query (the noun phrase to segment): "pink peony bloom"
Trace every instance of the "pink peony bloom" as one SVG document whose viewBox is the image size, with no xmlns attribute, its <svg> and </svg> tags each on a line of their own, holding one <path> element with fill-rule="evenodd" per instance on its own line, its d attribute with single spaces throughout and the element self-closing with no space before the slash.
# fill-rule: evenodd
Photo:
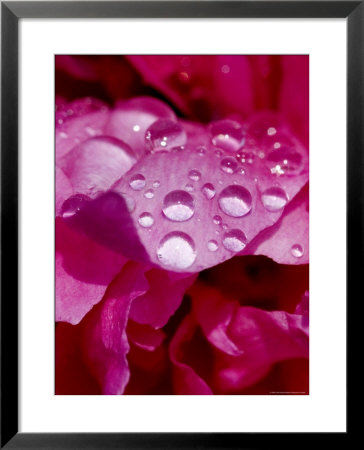
<svg viewBox="0 0 364 450">
<path fill-rule="evenodd" d="M 308 394 L 308 196 L 309 166 L 308 143 L 308 57 L 304 56 L 58 56 L 56 60 L 56 394 L 268 394 L 285 393 Z"/>
</svg>

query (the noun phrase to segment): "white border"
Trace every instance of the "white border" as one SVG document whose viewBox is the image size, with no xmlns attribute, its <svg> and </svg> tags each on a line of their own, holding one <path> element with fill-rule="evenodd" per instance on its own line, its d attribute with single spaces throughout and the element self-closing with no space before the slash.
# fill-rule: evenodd
<svg viewBox="0 0 364 450">
<path fill-rule="evenodd" d="M 24 20 L 20 22 L 20 91 L 21 95 L 20 122 L 20 189 L 21 197 L 20 212 L 21 272 L 20 295 L 20 430 L 24 432 L 74 432 L 211 431 L 345 431 L 345 373 L 346 343 L 345 339 L 346 257 L 346 161 L 345 121 L 346 115 L 346 20 L 106 20 Z M 53 191 L 54 55 L 58 53 L 115 53 L 211 53 L 310 54 L 310 174 L 311 202 L 310 206 L 311 302 L 311 384 L 309 396 L 218 396 L 214 397 L 174 396 L 128 396 L 124 397 L 102 396 L 53 396 L 54 359 L 53 336 L 54 329 L 53 282 L 54 257 L 53 252 Z"/>
</svg>

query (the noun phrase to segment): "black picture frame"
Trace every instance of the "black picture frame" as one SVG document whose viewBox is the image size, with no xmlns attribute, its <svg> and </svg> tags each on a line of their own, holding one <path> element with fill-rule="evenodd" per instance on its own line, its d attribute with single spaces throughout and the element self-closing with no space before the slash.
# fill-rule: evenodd
<svg viewBox="0 0 364 450">
<path fill-rule="evenodd" d="M 103 448 L 116 449 L 156 448 L 160 449 L 205 448 L 270 448 L 272 442 L 279 440 L 281 445 L 304 445 L 314 434 L 304 432 L 298 437 L 297 433 L 75 433 L 18 433 L 18 313 L 17 293 L 18 281 L 18 80 L 18 21 L 22 18 L 233 18 L 347 18 L 347 230 L 347 302 L 357 296 L 363 271 L 363 196 L 364 104 L 364 1 L 201 1 L 191 2 L 175 1 L 69 2 L 1 2 L 1 216 L 1 448 L 12 449 L 99 449 Z M 323 433 L 314 433 L 315 444 L 327 443 L 327 436 Z M 350 429 L 348 424 L 347 433 L 333 433 L 338 444 L 343 438 L 347 441 Z M 7 301 L 10 292 L 13 301 Z"/>
</svg>

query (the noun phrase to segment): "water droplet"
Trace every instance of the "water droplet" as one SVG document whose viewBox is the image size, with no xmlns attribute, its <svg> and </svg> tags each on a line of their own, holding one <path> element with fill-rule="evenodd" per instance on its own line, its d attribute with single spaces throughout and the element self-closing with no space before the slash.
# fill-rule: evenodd
<svg viewBox="0 0 364 450">
<path fill-rule="evenodd" d="M 199 181 L 201 177 L 201 173 L 197 170 L 195 169 L 193 169 L 189 171 L 188 176 L 191 180 L 195 181 Z"/>
<path fill-rule="evenodd" d="M 228 225 L 226 224 L 222 224 L 222 226 L 223 230 L 227 230 L 228 229 Z"/>
<path fill-rule="evenodd" d="M 240 163 L 245 164 L 252 164 L 254 161 L 255 156 L 253 152 L 244 150 L 242 150 L 237 153 L 236 158 Z"/>
<path fill-rule="evenodd" d="M 147 190 L 146 190 L 144 194 L 145 198 L 150 199 L 152 199 L 154 196 L 154 191 L 153 189 L 149 189 Z"/>
<path fill-rule="evenodd" d="M 298 258 L 302 257 L 304 252 L 302 246 L 298 244 L 296 244 L 291 247 L 291 253 L 294 257 Z"/>
<path fill-rule="evenodd" d="M 236 172 L 238 168 L 238 165 L 235 159 L 230 157 L 228 157 L 223 159 L 222 158 L 220 165 L 221 170 L 229 174 L 232 174 Z"/>
<path fill-rule="evenodd" d="M 138 221 L 141 226 L 145 228 L 149 228 L 154 224 L 154 220 L 153 216 L 149 213 L 148 212 L 144 212 L 139 216 Z"/>
<path fill-rule="evenodd" d="M 269 212 L 276 212 L 282 209 L 286 204 L 288 200 L 287 196 L 284 190 L 279 187 L 271 187 L 264 191 L 261 196 L 261 199 L 264 206 Z"/>
<path fill-rule="evenodd" d="M 59 136 L 64 139 L 66 139 L 68 136 L 68 134 L 62 131 L 59 133 Z"/>
<path fill-rule="evenodd" d="M 167 234 L 161 241 L 157 251 L 158 258 L 163 265 L 173 269 L 183 270 L 191 266 L 194 262 L 196 258 L 195 245 L 191 237 L 185 233 L 178 231 Z"/>
<path fill-rule="evenodd" d="M 244 175 L 246 174 L 246 172 L 244 168 L 240 168 L 238 171 L 239 174 Z"/>
<path fill-rule="evenodd" d="M 267 154 L 266 159 L 268 166 L 272 174 L 279 175 L 283 174 L 292 175 L 297 174 L 301 170 L 302 166 L 303 159 L 301 154 L 293 148 L 287 147 L 281 147 L 271 151 Z"/>
<path fill-rule="evenodd" d="M 161 181 L 157 180 L 153 182 L 153 186 L 154 188 L 158 188 L 160 186 L 160 182 Z"/>
<path fill-rule="evenodd" d="M 206 198 L 209 200 L 211 199 L 215 196 L 216 192 L 214 187 L 211 183 L 207 183 L 202 186 L 201 190 Z"/>
<path fill-rule="evenodd" d="M 189 192 L 195 191 L 194 190 L 194 188 L 192 184 L 188 183 L 185 185 L 185 190 Z"/>
<path fill-rule="evenodd" d="M 180 190 L 175 190 L 166 195 L 163 202 L 163 213 L 169 220 L 176 221 L 180 222 L 189 220 L 193 216 L 194 212 L 194 201 L 192 196 L 188 192 Z"/>
<path fill-rule="evenodd" d="M 223 240 L 223 244 L 226 249 L 232 252 L 239 252 L 245 248 L 247 241 L 246 235 L 240 230 L 238 229 L 234 229 L 224 234 Z"/>
<path fill-rule="evenodd" d="M 152 152 L 162 151 L 170 149 L 177 147 L 183 147 L 187 141 L 187 137 L 185 132 L 181 125 L 177 122 L 165 119 L 160 119 L 155 122 L 150 126 L 146 132 L 145 139 L 146 145 L 148 150 Z"/>
<path fill-rule="evenodd" d="M 214 252 L 218 250 L 218 244 L 216 240 L 210 240 L 209 242 L 208 240 L 207 246 L 210 251 Z"/>
<path fill-rule="evenodd" d="M 197 152 L 199 156 L 204 156 L 206 153 L 206 148 L 204 147 L 199 147 L 196 149 L 196 153 Z"/>
<path fill-rule="evenodd" d="M 215 150 L 214 155 L 215 153 L 215 156 L 220 158 L 222 155 L 222 151 L 220 150 Z"/>
<path fill-rule="evenodd" d="M 90 199 L 88 196 L 81 194 L 77 194 L 73 196 L 72 196 L 65 201 L 62 206 L 61 212 L 61 216 L 64 218 L 69 218 L 75 215 Z"/>
<path fill-rule="evenodd" d="M 222 221 L 222 220 L 221 216 L 217 215 L 216 214 L 213 218 L 213 220 L 214 224 L 219 225 L 221 225 Z"/>
<path fill-rule="evenodd" d="M 243 145 L 245 141 L 245 132 L 239 123 L 232 120 L 222 120 L 213 122 L 209 125 L 209 129 L 212 139 L 213 144 L 220 147 L 225 150 L 230 151 L 235 151 Z"/>
<path fill-rule="evenodd" d="M 230 185 L 221 192 L 219 196 L 218 202 L 221 209 L 224 213 L 230 216 L 235 217 L 242 217 L 249 213 L 252 207 L 252 197 L 249 191 L 245 188 L 241 186 L 237 185 Z"/>
<path fill-rule="evenodd" d="M 144 188 L 146 184 L 146 180 L 144 176 L 141 174 L 136 174 L 132 176 L 129 183 L 130 187 L 134 190 L 140 190 Z"/>
</svg>

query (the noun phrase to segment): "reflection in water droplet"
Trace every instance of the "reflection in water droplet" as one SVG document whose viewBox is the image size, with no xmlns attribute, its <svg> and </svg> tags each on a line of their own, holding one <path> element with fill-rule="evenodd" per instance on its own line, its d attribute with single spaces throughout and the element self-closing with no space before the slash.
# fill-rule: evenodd
<svg viewBox="0 0 364 450">
<path fill-rule="evenodd" d="M 213 220 L 214 224 L 219 225 L 221 225 L 222 221 L 222 220 L 221 216 L 217 215 L 216 214 L 213 218 Z"/>
<path fill-rule="evenodd" d="M 153 186 L 154 188 L 158 188 L 160 186 L 160 182 L 161 181 L 157 180 L 153 182 Z"/>
<path fill-rule="evenodd" d="M 298 244 L 296 244 L 291 247 L 291 253 L 294 257 L 298 258 L 302 257 L 304 252 L 302 246 Z"/>
<path fill-rule="evenodd" d="M 194 201 L 192 196 L 187 192 L 180 190 L 175 190 L 166 195 L 163 202 L 163 212 L 166 217 L 170 220 L 180 222 L 189 220 L 193 216 L 194 212 Z"/>
<path fill-rule="evenodd" d="M 264 191 L 261 197 L 262 202 L 265 208 L 270 212 L 276 212 L 282 209 L 286 204 L 288 200 L 287 196 L 284 190 L 279 187 L 271 187 Z"/>
<path fill-rule="evenodd" d="M 293 148 L 283 146 L 277 149 L 273 150 L 266 155 L 266 161 L 270 170 L 272 174 L 279 175 L 293 175 L 297 174 L 301 170 L 303 161 L 302 155 L 297 151 Z"/>
<path fill-rule="evenodd" d="M 150 199 L 154 197 L 154 191 L 153 189 L 150 189 L 146 190 L 144 194 L 145 198 Z"/>
<path fill-rule="evenodd" d="M 245 248 L 247 241 L 246 235 L 240 230 L 238 229 L 233 229 L 226 233 L 225 234 L 223 238 L 223 244 L 226 249 L 232 252 L 239 252 Z"/>
<path fill-rule="evenodd" d="M 201 177 L 201 173 L 198 170 L 194 169 L 189 171 L 188 176 L 191 180 L 195 181 L 199 181 Z"/>
<path fill-rule="evenodd" d="M 235 159 L 230 157 L 228 157 L 221 160 L 220 166 L 221 170 L 222 170 L 227 173 L 231 174 L 236 172 L 238 168 L 238 165 Z"/>
<path fill-rule="evenodd" d="M 252 207 L 252 197 L 249 191 L 245 188 L 241 186 L 237 185 L 230 185 L 221 192 L 219 196 L 218 202 L 221 209 L 224 213 L 232 217 L 242 217 L 249 213 Z"/>
<path fill-rule="evenodd" d="M 213 122 L 209 125 L 209 129 L 211 136 L 212 143 L 216 146 L 218 146 L 225 150 L 230 151 L 235 151 L 243 145 L 245 141 L 245 132 L 239 123 L 232 120 L 221 120 Z"/>
<path fill-rule="evenodd" d="M 206 199 L 210 200 L 211 199 L 215 196 L 216 192 L 214 187 L 211 183 L 207 183 L 202 186 L 201 190 L 206 198 Z"/>
<path fill-rule="evenodd" d="M 130 187 L 134 190 L 140 190 L 144 188 L 146 184 L 146 180 L 144 176 L 141 174 L 136 174 L 132 176 L 129 183 Z"/>
<path fill-rule="evenodd" d="M 141 226 L 145 228 L 149 228 L 154 224 L 154 220 L 153 216 L 149 213 L 148 212 L 144 212 L 139 216 L 138 221 Z"/>
<path fill-rule="evenodd" d="M 180 123 L 176 122 L 166 119 L 160 119 L 153 123 L 148 129 L 145 136 L 145 140 L 147 149 L 151 152 L 155 152 L 160 151 L 171 149 L 177 147 L 183 147 L 187 140 L 187 136 L 185 132 Z"/>
<path fill-rule="evenodd" d="M 61 213 L 62 218 L 67 218 L 71 217 L 77 213 L 86 203 L 90 201 L 90 198 L 87 196 L 82 194 L 79 194 L 72 196 L 66 200 L 65 201 L 62 206 Z"/>
<path fill-rule="evenodd" d="M 218 250 L 218 244 L 216 240 L 210 240 L 209 242 L 208 240 L 207 246 L 210 251 L 214 252 Z"/>
<path fill-rule="evenodd" d="M 157 255 L 159 260 L 164 266 L 168 266 L 169 268 L 182 270 L 191 266 L 194 262 L 196 258 L 195 245 L 191 237 L 185 233 L 179 231 L 175 231 L 168 234 L 162 239 L 157 250 Z"/>
</svg>

